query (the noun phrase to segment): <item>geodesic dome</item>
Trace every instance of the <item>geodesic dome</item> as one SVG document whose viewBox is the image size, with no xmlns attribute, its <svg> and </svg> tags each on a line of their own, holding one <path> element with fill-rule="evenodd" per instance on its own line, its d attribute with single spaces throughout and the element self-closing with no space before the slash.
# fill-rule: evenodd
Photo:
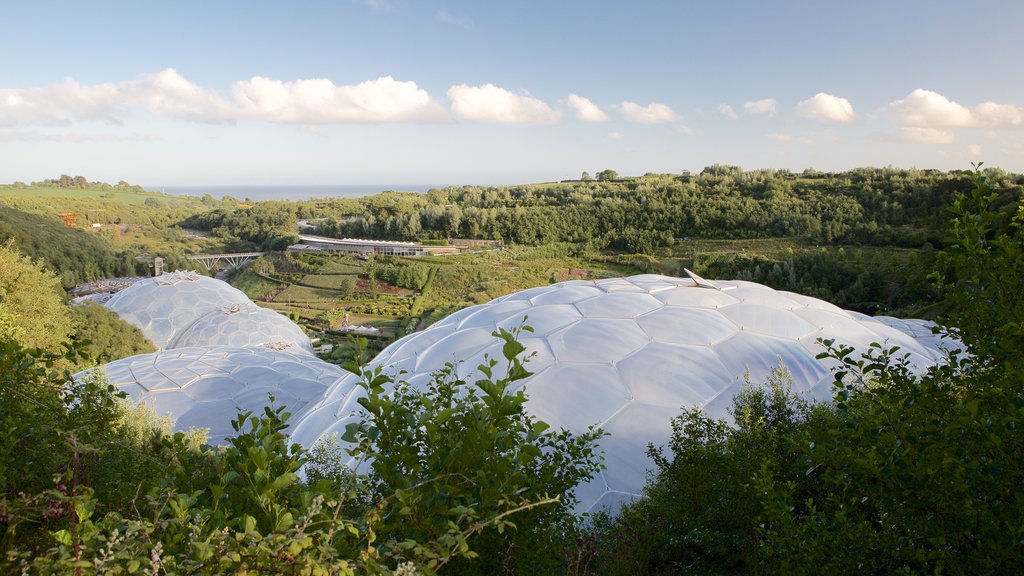
<svg viewBox="0 0 1024 576">
<path fill-rule="evenodd" d="M 225 282 L 190 272 L 176 271 L 140 281 L 114 295 L 105 305 L 125 320 L 141 329 L 146 337 L 160 349 L 167 349 L 177 335 L 200 317 L 219 309 L 253 303 L 246 295 Z"/>
<path fill-rule="evenodd" d="M 601 440 L 607 468 L 586 485 L 577 488 L 581 512 L 607 507 L 614 509 L 639 493 L 653 464 L 644 451 L 648 443 L 665 444 L 671 435 L 670 420 L 685 406 L 701 406 L 710 416 L 723 417 L 748 373 L 752 383 L 763 382 L 773 368 L 783 362 L 792 376 L 794 389 L 824 400 L 831 397 L 831 363 L 814 358 L 823 349 L 816 341 L 821 338 L 852 346 L 861 354 L 875 342 L 900 346 L 915 370 L 924 370 L 943 357 L 942 341 L 932 336 L 925 323 L 878 320 L 841 309 L 826 302 L 748 282 L 673 278 L 654 274 L 594 281 L 572 281 L 526 290 L 457 312 L 429 328 L 396 341 L 377 356 L 370 365 L 408 372 L 403 377 L 416 386 L 428 383 L 430 374 L 448 362 L 462 361 L 457 370 L 462 377 L 474 373 L 486 354 L 500 360 L 502 342 L 490 335 L 497 327 L 512 329 L 525 321 L 535 331 L 522 333 L 520 341 L 534 356 L 526 366 L 534 375 L 516 384 L 526 387 L 528 412 L 556 428 L 562 427 L 578 433 L 595 424 L 611 434 Z M 343 432 L 346 424 L 355 420 L 362 389 L 355 386 L 357 377 L 348 373 L 331 387 L 323 401 L 296 423 L 291 439 L 309 447 L 318 439 Z"/>
<path fill-rule="evenodd" d="M 245 304 L 217 309 L 202 316 L 181 331 L 169 344 L 170 349 L 211 344 L 246 347 L 266 347 L 284 351 L 313 353 L 311 342 L 299 326 L 283 315 L 271 310 L 251 304 Z"/>
<path fill-rule="evenodd" d="M 230 424 L 239 409 L 260 412 L 269 403 L 269 394 L 274 396 L 276 406 L 286 406 L 293 416 L 290 421 L 293 425 L 322 398 L 326 390 L 346 372 L 338 367 L 315 358 L 264 348 L 247 348 L 227 346 L 205 346 L 180 348 L 149 354 L 139 355 L 112 362 L 101 368 L 111 384 L 130 395 L 134 403 L 147 403 L 159 416 L 170 415 L 175 422 L 175 430 L 186 430 L 191 427 L 209 429 L 209 443 L 218 445 L 234 433 Z"/>
</svg>

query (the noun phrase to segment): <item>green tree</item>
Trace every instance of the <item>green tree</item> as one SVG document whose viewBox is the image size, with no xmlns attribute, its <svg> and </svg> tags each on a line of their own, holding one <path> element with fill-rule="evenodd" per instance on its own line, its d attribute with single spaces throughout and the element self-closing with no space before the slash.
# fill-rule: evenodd
<svg viewBox="0 0 1024 576">
<path fill-rule="evenodd" d="M 31 260 L 19 252 L 11 241 L 0 245 L 0 339 L 13 339 L 24 347 L 44 349 L 56 353 L 67 343 L 72 327 L 64 300 L 64 294 L 59 279 L 39 262 Z"/>
</svg>

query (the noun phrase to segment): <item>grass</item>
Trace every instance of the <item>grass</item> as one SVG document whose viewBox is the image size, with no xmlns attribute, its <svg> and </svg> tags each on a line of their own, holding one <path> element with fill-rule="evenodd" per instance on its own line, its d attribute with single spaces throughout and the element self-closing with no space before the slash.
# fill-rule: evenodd
<svg viewBox="0 0 1024 576">
<path fill-rule="evenodd" d="M 164 194 L 156 192 L 139 192 L 114 188 L 109 189 L 94 187 L 80 189 L 51 186 L 38 186 L 16 187 L 12 185 L 0 185 L 0 197 L 9 198 L 35 199 L 40 198 L 69 198 L 83 200 L 99 200 L 120 202 L 131 205 L 143 205 L 147 199 L 155 199 L 168 204 L 192 204 L 198 201 L 189 198 Z"/>
<path fill-rule="evenodd" d="M 298 283 L 309 287 L 329 289 L 330 290 L 339 290 L 343 281 L 347 278 L 351 278 L 354 282 L 358 277 L 357 273 L 347 273 L 343 274 L 309 274 L 304 276 Z"/>
</svg>

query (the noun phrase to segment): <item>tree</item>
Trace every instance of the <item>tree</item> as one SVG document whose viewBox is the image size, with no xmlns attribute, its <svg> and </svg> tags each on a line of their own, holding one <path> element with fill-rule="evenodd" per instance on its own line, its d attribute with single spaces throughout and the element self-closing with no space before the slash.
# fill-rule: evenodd
<svg viewBox="0 0 1024 576">
<path fill-rule="evenodd" d="M 19 252 L 10 241 L 0 245 L 0 338 L 12 339 L 24 347 L 45 349 L 51 352 L 59 352 L 68 340 L 72 327 L 64 300 L 65 296 L 58 278 L 38 261 L 33 261 Z"/>
<path fill-rule="evenodd" d="M 609 181 L 618 179 L 618 175 L 616 171 L 610 169 L 606 169 L 598 172 L 597 171 L 596 178 L 599 181 Z"/>
<path fill-rule="evenodd" d="M 85 358 L 85 367 L 103 364 L 119 359 L 134 355 L 155 352 L 156 348 L 137 327 L 122 320 L 117 314 L 94 302 L 87 302 L 70 308 L 73 330 L 72 337 L 75 341 L 83 343 L 82 352 Z"/>
</svg>

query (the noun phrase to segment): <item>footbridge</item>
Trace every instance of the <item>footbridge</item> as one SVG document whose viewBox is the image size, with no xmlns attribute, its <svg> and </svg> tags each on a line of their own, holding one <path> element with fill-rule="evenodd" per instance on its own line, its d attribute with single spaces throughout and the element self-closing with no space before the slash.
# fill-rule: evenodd
<svg viewBox="0 0 1024 576">
<path fill-rule="evenodd" d="M 206 254 L 187 256 L 188 260 L 195 262 L 205 270 L 209 271 L 218 268 L 238 268 L 253 259 L 262 256 L 266 252 L 246 252 L 242 253 Z"/>
</svg>

